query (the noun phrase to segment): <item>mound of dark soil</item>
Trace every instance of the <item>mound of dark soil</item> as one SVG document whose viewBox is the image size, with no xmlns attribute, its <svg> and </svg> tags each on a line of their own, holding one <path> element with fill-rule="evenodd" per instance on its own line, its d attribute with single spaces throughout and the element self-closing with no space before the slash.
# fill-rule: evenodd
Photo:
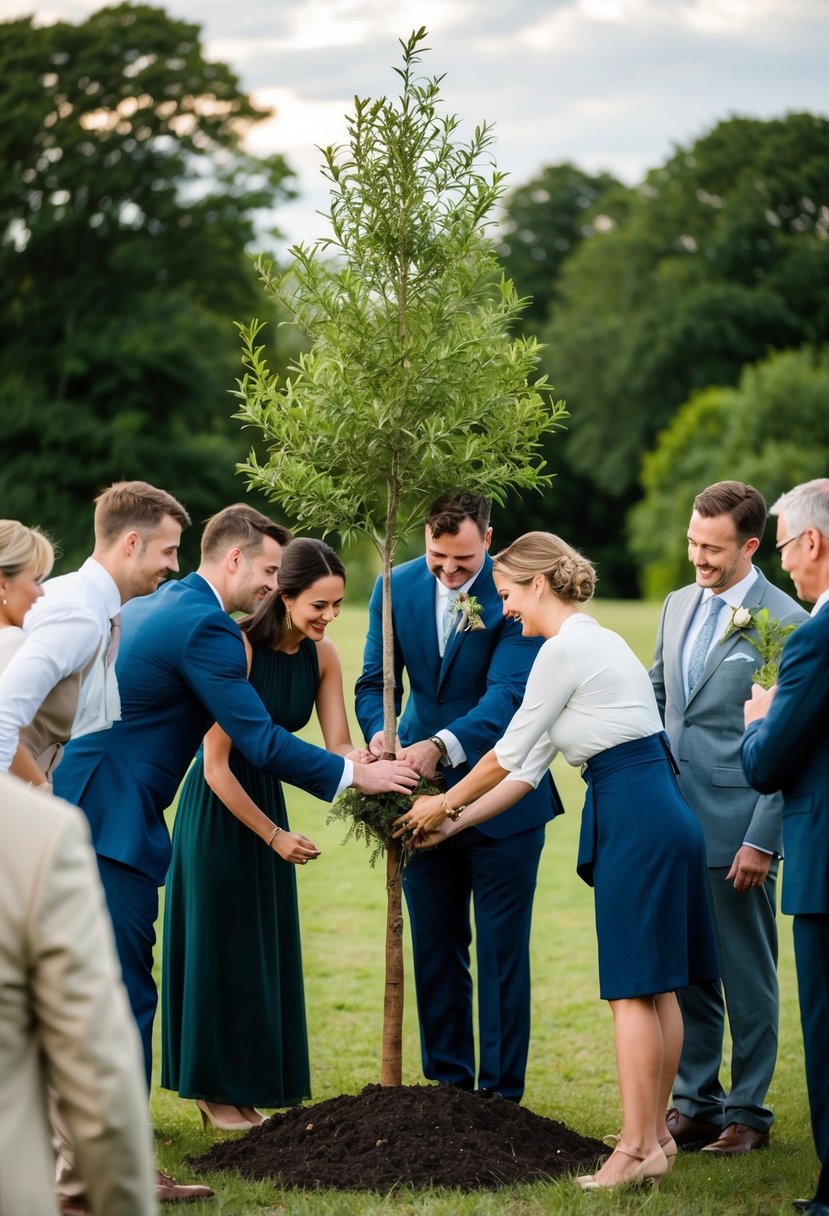
<svg viewBox="0 0 829 1216">
<path fill-rule="evenodd" d="M 219 1142 L 192 1163 L 201 1172 L 234 1168 L 250 1180 L 272 1179 L 284 1187 L 387 1191 L 396 1184 L 418 1187 L 442 1186 L 471 1190 L 559 1177 L 568 1172 L 591 1172 L 607 1149 L 598 1141 L 581 1136 L 560 1123 L 538 1115 L 496 1095 L 439 1086 L 382 1087 L 371 1084 L 358 1095 L 344 1095 L 307 1107 L 299 1107 L 275 1116 L 240 1138 Z"/>
</svg>

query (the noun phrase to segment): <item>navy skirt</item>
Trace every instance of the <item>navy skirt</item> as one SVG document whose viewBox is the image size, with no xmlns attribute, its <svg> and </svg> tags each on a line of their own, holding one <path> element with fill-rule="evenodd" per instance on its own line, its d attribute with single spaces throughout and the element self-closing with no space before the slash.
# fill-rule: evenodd
<svg viewBox="0 0 829 1216">
<path fill-rule="evenodd" d="M 594 887 L 601 998 L 609 1000 L 658 994 L 720 977 L 709 903 L 705 844 L 700 824 L 679 790 L 667 737 L 662 733 L 614 746 L 590 759 L 583 773 L 588 787 L 582 817 L 577 870 L 585 882 Z"/>
</svg>

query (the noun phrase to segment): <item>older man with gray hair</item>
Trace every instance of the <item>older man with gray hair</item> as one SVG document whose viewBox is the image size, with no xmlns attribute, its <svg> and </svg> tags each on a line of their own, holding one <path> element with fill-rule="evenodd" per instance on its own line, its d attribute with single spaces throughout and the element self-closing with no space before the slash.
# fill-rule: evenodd
<svg viewBox="0 0 829 1216">
<path fill-rule="evenodd" d="M 814 604 L 810 620 L 786 640 L 776 688 L 766 693 L 755 684 L 745 708 L 746 731 L 742 745 L 742 761 L 748 779 L 759 792 L 782 791 L 785 864 L 782 910 L 794 916 L 794 939 L 811 1120 L 821 1170 L 814 1199 L 794 1201 L 795 1208 L 815 1216 L 829 1216 L 829 890 L 829 478 L 819 478 L 797 486 L 774 504 L 772 511 L 778 518 L 776 547 L 801 599 Z"/>
</svg>

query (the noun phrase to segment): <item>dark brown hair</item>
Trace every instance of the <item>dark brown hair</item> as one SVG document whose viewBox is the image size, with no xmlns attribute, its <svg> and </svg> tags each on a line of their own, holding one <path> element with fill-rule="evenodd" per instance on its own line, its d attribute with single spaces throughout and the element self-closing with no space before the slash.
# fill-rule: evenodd
<svg viewBox="0 0 829 1216">
<path fill-rule="evenodd" d="M 278 641 L 284 629 L 286 618 L 286 607 L 283 597 L 293 598 L 327 575 L 337 575 L 345 581 L 345 568 L 338 554 L 323 541 L 311 538 L 298 538 L 290 541 L 284 549 L 278 575 L 278 588 L 265 599 L 255 613 L 240 623 L 240 627 L 246 632 L 251 642 L 272 648 Z"/>
<path fill-rule="evenodd" d="M 483 539 L 489 526 L 490 512 L 490 504 L 483 496 L 466 493 L 460 495 L 454 494 L 440 497 L 429 508 L 425 521 L 435 539 L 446 533 L 456 536 L 465 518 L 470 518 L 474 522 Z"/>
<path fill-rule="evenodd" d="M 94 527 L 96 542 L 107 546 L 125 531 L 135 530 L 141 534 L 143 540 L 150 530 L 157 528 L 164 516 L 170 516 L 184 528 L 190 525 L 190 518 L 186 510 L 172 495 L 143 481 L 134 480 L 114 483 L 95 499 Z"/>
<path fill-rule="evenodd" d="M 752 538 L 763 539 L 767 515 L 766 503 L 761 494 L 752 486 L 739 481 L 727 480 L 711 485 L 698 494 L 694 501 L 694 510 L 705 519 L 727 514 L 731 516 L 739 542 L 743 544 Z"/>
<path fill-rule="evenodd" d="M 238 547 L 248 559 L 262 548 L 263 537 L 268 536 L 282 546 L 287 545 L 291 539 L 291 531 L 244 503 L 237 503 L 222 509 L 207 521 L 201 540 L 201 561 L 215 560 L 228 550 Z"/>
</svg>

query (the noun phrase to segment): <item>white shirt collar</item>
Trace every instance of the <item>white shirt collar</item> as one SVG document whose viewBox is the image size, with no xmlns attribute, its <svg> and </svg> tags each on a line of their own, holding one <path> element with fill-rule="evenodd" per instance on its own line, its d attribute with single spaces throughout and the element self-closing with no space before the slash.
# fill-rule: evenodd
<svg viewBox="0 0 829 1216">
<path fill-rule="evenodd" d="M 108 571 L 93 557 L 88 557 L 80 568 L 80 572 L 101 591 L 104 598 L 107 615 L 110 619 L 120 612 L 122 604 L 120 592 L 114 580 Z"/>
</svg>

